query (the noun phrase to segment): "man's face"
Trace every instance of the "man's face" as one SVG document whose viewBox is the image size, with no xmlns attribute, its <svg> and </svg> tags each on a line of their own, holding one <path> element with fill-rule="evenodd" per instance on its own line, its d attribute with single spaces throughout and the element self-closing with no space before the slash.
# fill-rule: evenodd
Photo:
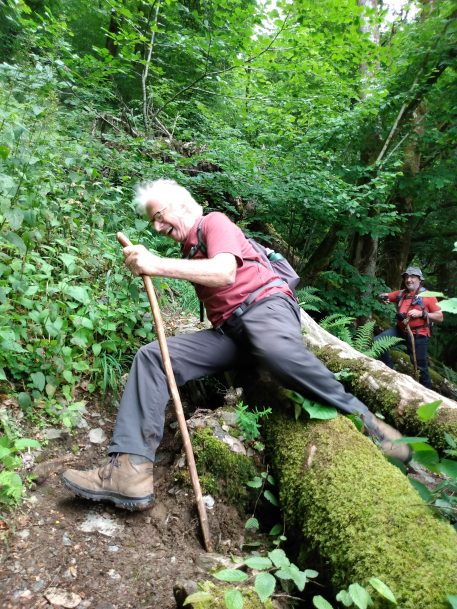
<svg viewBox="0 0 457 609">
<path fill-rule="evenodd" d="M 188 226 L 189 222 L 186 222 L 186 216 L 184 212 L 184 208 L 178 204 L 165 205 L 159 201 L 154 200 L 150 200 L 147 205 L 147 212 L 150 219 L 153 224 L 154 228 L 157 232 L 170 238 L 178 242 L 185 242 L 192 224 Z"/>
<path fill-rule="evenodd" d="M 416 275 L 410 275 L 405 274 L 403 277 L 406 288 L 408 291 L 413 292 L 417 290 L 420 286 L 421 281 L 419 277 Z"/>
</svg>

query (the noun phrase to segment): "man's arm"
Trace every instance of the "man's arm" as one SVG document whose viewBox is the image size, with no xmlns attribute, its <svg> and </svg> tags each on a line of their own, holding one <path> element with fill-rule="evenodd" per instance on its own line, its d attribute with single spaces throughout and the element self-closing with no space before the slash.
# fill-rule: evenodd
<svg viewBox="0 0 457 609">
<path fill-rule="evenodd" d="M 441 310 L 437 311 L 428 313 L 429 320 L 433 322 L 440 323 L 442 322 L 444 318 Z"/>
<path fill-rule="evenodd" d="M 212 258 L 191 260 L 184 259 L 164 258 L 154 255 L 141 245 L 136 245 L 123 248 L 125 263 L 135 276 L 143 275 L 167 277 L 186 280 L 209 287 L 223 287 L 233 284 L 236 276 L 237 264 L 235 256 L 229 253 L 220 253 Z"/>
<path fill-rule="evenodd" d="M 407 314 L 407 316 L 414 319 L 418 318 L 427 317 L 430 322 L 439 323 L 443 322 L 443 312 L 439 309 L 432 312 L 430 311 L 424 311 L 424 312 L 420 309 L 410 309 Z"/>
</svg>

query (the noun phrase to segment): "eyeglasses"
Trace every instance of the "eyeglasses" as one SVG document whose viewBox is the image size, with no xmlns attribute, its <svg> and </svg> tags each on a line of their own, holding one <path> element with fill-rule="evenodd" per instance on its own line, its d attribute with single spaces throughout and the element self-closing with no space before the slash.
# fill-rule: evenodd
<svg viewBox="0 0 457 609">
<path fill-rule="evenodd" d="M 151 221 L 154 222 L 162 222 L 164 218 L 163 217 L 163 212 L 167 210 L 168 208 L 169 207 L 165 207 L 160 210 L 156 212 L 152 215 Z"/>
</svg>

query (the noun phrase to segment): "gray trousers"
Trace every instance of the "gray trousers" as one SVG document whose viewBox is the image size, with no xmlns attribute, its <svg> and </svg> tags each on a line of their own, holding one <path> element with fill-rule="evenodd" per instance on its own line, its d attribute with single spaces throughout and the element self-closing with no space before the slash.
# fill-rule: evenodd
<svg viewBox="0 0 457 609">
<path fill-rule="evenodd" d="M 320 401 L 334 406 L 345 413 L 367 414 L 368 408 L 352 394 L 347 393 L 331 372 L 305 347 L 301 333 L 299 306 L 284 295 L 275 295 L 263 299 L 250 306 L 242 316 L 226 322 L 222 328 L 222 334 L 215 330 L 205 330 L 190 334 L 170 337 L 167 341 L 171 361 L 177 385 L 181 386 L 191 380 L 204 376 L 209 376 L 236 367 L 241 358 L 249 354 L 253 360 L 267 368 L 282 385 L 299 393 L 313 396 Z M 163 434 L 166 407 L 170 397 L 158 342 L 156 341 L 139 349 L 134 359 L 120 405 L 109 453 L 130 453 L 143 456 L 153 461 Z"/>
</svg>

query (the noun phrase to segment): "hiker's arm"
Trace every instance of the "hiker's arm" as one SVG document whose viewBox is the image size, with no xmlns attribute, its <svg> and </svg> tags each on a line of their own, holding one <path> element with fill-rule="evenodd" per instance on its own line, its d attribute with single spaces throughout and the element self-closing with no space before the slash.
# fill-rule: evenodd
<svg viewBox="0 0 457 609">
<path fill-rule="evenodd" d="M 433 312 L 427 312 L 427 316 L 430 322 L 441 323 L 443 320 L 443 314 L 441 310 L 438 310 Z M 422 318 L 423 314 L 422 310 L 418 309 L 410 309 L 407 314 L 407 316 L 414 319 L 417 318 Z"/>
<path fill-rule="evenodd" d="M 234 283 L 236 275 L 237 265 L 235 255 L 228 253 L 220 253 L 212 258 L 191 260 L 184 259 L 164 258 L 154 255 L 141 245 L 127 247 L 123 249 L 126 264 L 134 275 L 145 275 L 166 277 L 186 280 L 210 287 L 224 287 Z"/>
<path fill-rule="evenodd" d="M 428 313 L 428 316 L 429 320 L 435 323 L 441 323 L 443 320 L 443 314 L 441 310 L 437 311 Z"/>
</svg>

